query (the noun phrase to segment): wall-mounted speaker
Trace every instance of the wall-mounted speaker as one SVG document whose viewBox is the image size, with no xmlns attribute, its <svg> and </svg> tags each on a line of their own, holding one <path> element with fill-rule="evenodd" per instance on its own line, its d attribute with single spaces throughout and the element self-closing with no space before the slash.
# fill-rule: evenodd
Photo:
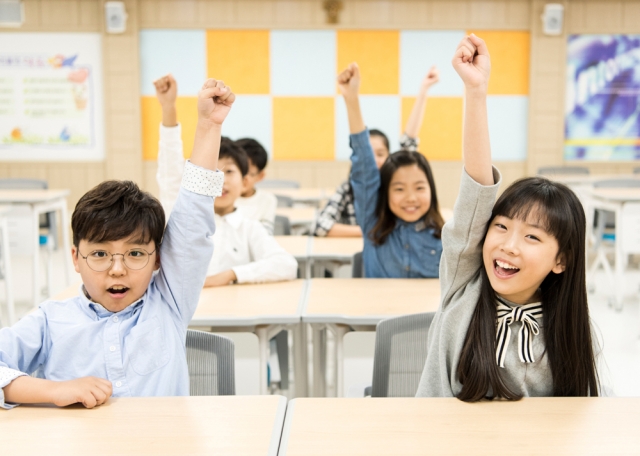
<svg viewBox="0 0 640 456">
<path fill-rule="evenodd" d="M 562 34 L 564 10 L 564 5 L 556 3 L 551 4 L 545 4 L 544 11 L 542 16 L 543 28 L 543 33 L 546 35 L 557 36 Z"/>
<path fill-rule="evenodd" d="M 115 34 L 124 33 L 126 30 L 126 26 L 127 14 L 125 8 L 124 2 L 118 1 L 107 1 L 105 4 L 105 11 L 106 29 L 107 33 L 111 33 Z"/>
</svg>

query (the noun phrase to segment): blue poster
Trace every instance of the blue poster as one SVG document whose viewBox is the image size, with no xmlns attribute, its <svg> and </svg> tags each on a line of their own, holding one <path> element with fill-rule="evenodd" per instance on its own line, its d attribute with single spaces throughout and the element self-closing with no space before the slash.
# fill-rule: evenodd
<svg viewBox="0 0 640 456">
<path fill-rule="evenodd" d="M 640 35 L 572 35 L 568 37 L 567 60 L 567 81 L 565 123 L 565 148 L 564 155 L 566 160 L 619 161 L 640 160 Z"/>
</svg>

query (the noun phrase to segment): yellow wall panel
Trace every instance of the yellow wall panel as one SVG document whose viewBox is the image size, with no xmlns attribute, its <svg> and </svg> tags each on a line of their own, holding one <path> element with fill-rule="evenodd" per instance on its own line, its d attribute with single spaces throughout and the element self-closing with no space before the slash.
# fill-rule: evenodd
<svg viewBox="0 0 640 456">
<path fill-rule="evenodd" d="M 223 80 L 236 94 L 270 94 L 270 63 L 269 40 L 270 32 L 266 30 L 208 30 L 207 35 L 207 73 L 209 77 Z"/>
<path fill-rule="evenodd" d="M 463 111 L 463 99 L 459 97 L 431 97 L 428 101 L 423 124 L 419 133 L 420 142 L 418 150 L 430 160 L 462 160 L 462 133 Z M 402 97 L 402 125 L 406 124 L 415 100 L 415 97 Z"/>
<path fill-rule="evenodd" d="M 334 102 L 334 97 L 315 97 L 311 98 L 299 97 L 273 97 L 273 159 L 278 160 L 334 160 L 335 139 Z"/>
<path fill-rule="evenodd" d="M 365 94 L 397 94 L 399 90 L 399 31 L 337 31 L 337 60 L 338 72 L 342 71 L 352 62 L 357 62 L 361 71 L 362 79 L 360 93 Z"/>
<path fill-rule="evenodd" d="M 473 32 L 486 41 L 490 53 L 492 66 L 488 90 L 489 95 L 529 95 L 530 43 L 530 33 L 525 31 L 480 31 Z"/>
<path fill-rule="evenodd" d="M 143 153 L 144 160 L 156 160 L 158 153 L 159 129 L 162 119 L 162 114 L 160 105 L 155 97 L 143 96 L 141 102 L 142 133 Z M 178 97 L 176 104 L 178 121 L 182 126 L 181 135 L 183 143 L 183 152 L 186 159 L 191 154 L 197 121 L 197 97 Z"/>
</svg>

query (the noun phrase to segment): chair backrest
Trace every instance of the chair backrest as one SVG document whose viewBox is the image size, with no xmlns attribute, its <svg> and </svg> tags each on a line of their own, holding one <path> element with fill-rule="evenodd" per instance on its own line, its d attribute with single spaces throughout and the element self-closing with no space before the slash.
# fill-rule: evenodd
<svg viewBox="0 0 640 456">
<path fill-rule="evenodd" d="M 590 171 L 588 167 L 570 166 L 559 166 L 555 167 L 542 167 L 538 169 L 538 175 L 556 175 L 560 174 L 580 175 L 589 175 Z"/>
<path fill-rule="evenodd" d="M 632 179 L 634 178 L 626 179 L 607 179 L 596 181 L 593 184 L 594 188 L 640 188 L 640 179 Z"/>
<path fill-rule="evenodd" d="M 201 331 L 187 330 L 186 343 L 186 352 L 190 381 L 190 396 L 235 395 L 234 344 L 232 340 L 222 336 Z"/>
<path fill-rule="evenodd" d="M 427 355 L 427 340 L 429 329 L 435 313 L 431 312 L 403 316 L 381 321 L 377 324 L 372 387 L 372 397 L 414 397 L 416 393 Z"/>
<path fill-rule="evenodd" d="M 300 183 L 296 181 L 291 180 L 273 179 L 266 179 L 256 184 L 257 188 L 265 189 L 274 188 L 300 188 Z"/>
<path fill-rule="evenodd" d="M 276 215 L 275 219 L 274 228 L 274 236 L 291 235 L 291 226 L 289 218 L 285 216 Z"/>
<path fill-rule="evenodd" d="M 293 198 L 289 197 L 290 196 L 278 195 L 276 193 L 277 203 L 277 207 L 293 207 Z"/>
<path fill-rule="evenodd" d="M 362 252 L 357 252 L 359 253 L 354 254 L 352 262 L 352 278 L 364 278 L 364 268 L 362 256 Z"/>
<path fill-rule="evenodd" d="M 636 174 L 640 174 L 640 167 L 637 167 L 633 169 L 633 173 Z"/>
</svg>

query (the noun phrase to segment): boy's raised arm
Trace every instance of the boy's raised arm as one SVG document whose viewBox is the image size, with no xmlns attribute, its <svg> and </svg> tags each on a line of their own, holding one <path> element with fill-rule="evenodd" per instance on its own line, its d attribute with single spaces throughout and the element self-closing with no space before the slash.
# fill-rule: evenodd
<svg viewBox="0 0 640 456">
<path fill-rule="evenodd" d="M 463 160 L 465 169 L 469 176 L 482 185 L 494 185 L 494 181 L 491 162 L 491 156 L 486 103 L 488 84 L 491 67 L 489 53 L 484 41 L 472 34 L 460 42 L 452 61 L 453 66 L 465 84 L 465 106 L 463 136 Z"/>
</svg>

